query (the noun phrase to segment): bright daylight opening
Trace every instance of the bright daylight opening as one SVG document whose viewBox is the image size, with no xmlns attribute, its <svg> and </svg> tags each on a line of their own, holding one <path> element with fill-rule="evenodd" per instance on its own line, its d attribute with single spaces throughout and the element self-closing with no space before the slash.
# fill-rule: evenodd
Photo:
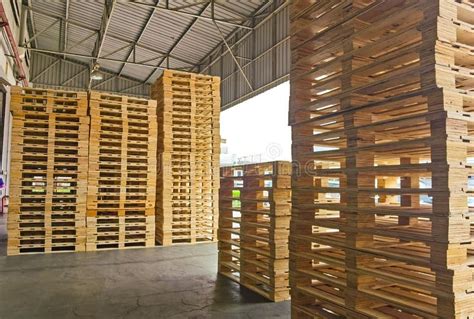
<svg viewBox="0 0 474 319">
<path fill-rule="evenodd" d="M 288 124 L 289 81 L 276 87 L 256 96 L 221 113 L 221 136 L 222 140 L 221 149 L 221 165 L 225 165 L 253 163 L 282 160 L 291 161 L 291 130 Z"/>
</svg>

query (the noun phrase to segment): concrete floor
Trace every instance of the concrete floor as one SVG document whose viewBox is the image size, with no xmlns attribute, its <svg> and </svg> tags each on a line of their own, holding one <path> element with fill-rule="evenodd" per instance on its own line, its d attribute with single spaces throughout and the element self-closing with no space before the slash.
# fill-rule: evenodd
<svg viewBox="0 0 474 319">
<path fill-rule="evenodd" d="M 73 318 L 197 318 L 220 318 L 224 319 L 241 318 L 290 318 L 290 302 L 272 303 L 229 280 L 217 275 L 217 259 L 216 244 L 205 244 L 128 250 L 81 253 L 67 253 L 44 255 L 29 255 L 6 257 L 5 215 L 0 215 L 0 319 Z"/>
</svg>

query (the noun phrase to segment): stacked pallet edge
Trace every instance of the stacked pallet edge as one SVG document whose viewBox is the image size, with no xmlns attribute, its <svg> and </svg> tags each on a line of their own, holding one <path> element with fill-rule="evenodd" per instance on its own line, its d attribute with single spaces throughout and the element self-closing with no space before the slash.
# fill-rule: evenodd
<svg viewBox="0 0 474 319">
<path fill-rule="evenodd" d="M 221 168 L 221 177 L 218 246 L 218 269 L 219 273 L 239 283 L 243 286 L 273 301 L 289 300 L 289 257 L 288 244 L 291 204 L 291 162 L 278 161 L 274 162 L 225 167 Z"/>
<path fill-rule="evenodd" d="M 474 94 L 474 6 L 472 1 L 397 0 L 393 1 L 348 0 L 340 1 L 296 0 L 291 3 L 291 47 L 292 53 L 290 115 L 293 138 L 293 159 L 299 166 L 293 173 L 290 243 L 290 277 L 293 318 L 472 318 L 474 314 L 474 220 L 472 202 L 472 143 Z"/>
<path fill-rule="evenodd" d="M 166 70 L 155 86 L 163 88 L 157 109 L 157 101 L 96 91 L 82 92 L 15 87 L 11 91 L 11 109 L 13 116 L 11 152 L 10 200 L 7 225 L 8 235 L 8 255 L 70 251 L 90 251 L 154 246 L 156 241 L 160 244 L 209 242 L 217 239 L 220 140 L 219 136 L 220 80 L 216 77 Z M 161 168 L 157 173 L 157 157 Z"/>
<path fill-rule="evenodd" d="M 157 191 L 156 206 L 156 231 L 157 241 L 163 245 L 182 243 L 192 243 L 217 241 L 217 233 L 220 141 L 219 128 L 220 104 L 220 77 L 215 77 L 169 70 L 165 70 L 162 77 L 158 79 L 152 88 L 151 97 L 157 101 L 158 126 L 160 138 L 158 145 Z"/>
<path fill-rule="evenodd" d="M 85 214 L 88 164 L 88 145 L 89 119 L 87 115 L 87 93 L 82 93 L 63 91 L 54 91 L 26 88 L 12 87 L 11 109 L 13 116 L 11 150 L 10 203 L 7 223 L 8 237 L 7 254 L 12 255 L 31 253 L 47 253 L 67 251 L 84 251 L 86 240 Z"/>
<path fill-rule="evenodd" d="M 111 248 L 150 247 L 155 245 L 155 208 L 156 186 L 156 154 L 157 136 L 156 101 L 92 91 L 90 95 L 90 115 L 91 119 L 88 188 L 87 213 L 87 250 L 95 250 Z"/>
</svg>

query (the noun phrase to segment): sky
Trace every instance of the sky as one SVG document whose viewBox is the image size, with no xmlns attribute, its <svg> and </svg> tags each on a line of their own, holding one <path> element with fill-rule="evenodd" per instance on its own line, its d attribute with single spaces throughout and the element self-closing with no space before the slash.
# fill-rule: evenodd
<svg viewBox="0 0 474 319">
<path fill-rule="evenodd" d="M 256 96 L 233 107 L 221 113 L 221 138 L 226 140 L 226 143 L 221 145 L 221 164 L 225 165 L 236 164 L 244 162 L 253 162 L 251 163 L 281 160 L 291 160 L 291 130 L 288 123 L 289 82 L 286 82 L 276 87 Z"/>
</svg>

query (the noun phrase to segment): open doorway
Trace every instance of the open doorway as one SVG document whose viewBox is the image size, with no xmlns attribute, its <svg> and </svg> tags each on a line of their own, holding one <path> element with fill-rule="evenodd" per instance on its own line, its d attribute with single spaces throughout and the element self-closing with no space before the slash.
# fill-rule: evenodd
<svg viewBox="0 0 474 319">
<path fill-rule="evenodd" d="M 240 164 L 264 162 L 280 160 L 286 160 L 291 161 L 291 130 L 288 124 L 288 114 L 289 82 L 285 82 L 276 87 L 256 96 L 221 113 L 221 136 L 222 140 L 221 151 L 221 166 L 226 166 L 236 164 Z"/>
</svg>

